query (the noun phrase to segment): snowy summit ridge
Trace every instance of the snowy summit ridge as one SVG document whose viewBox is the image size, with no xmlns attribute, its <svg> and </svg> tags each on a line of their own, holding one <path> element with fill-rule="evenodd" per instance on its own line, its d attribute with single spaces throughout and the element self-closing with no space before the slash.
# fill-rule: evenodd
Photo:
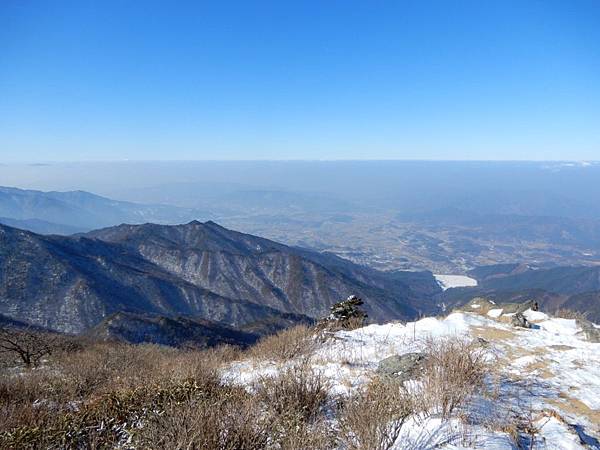
<svg viewBox="0 0 600 450">
<path fill-rule="evenodd" d="M 337 331 L 331 338 L 319 343 L 310 360 L 313 369 L 329 379 L 331 395 L 349 396 L 377 377 L 378 363 L 389 356 L 423 352 L 431 340 L 461 337 L 478 342 L 497 371 L 486 380 L 490 392 L 473 398 L 448 420 L 442 420 L 437 414 L 416 414 L 407 420 L 393 446 L 393 450 L 438 448 L 451 449 L 477 448 L 494 449 L 518 449 L 520 444 L 511 433 L 509 423 L 526 423 L 530 433 L 527 449 L 600 449 L 600 343 L 589 342 L 577 320 L 551 317 L 547 314 L 529 309 L 523 313 L 532 328 L 516 328 L 509 322 L 514 313 L 504 313 L 501 306 L 490 309 L 473 302 L 468 307 L 473 311 L 457 311 L 444 318 L 429 317 L 415 322 L 372 325 L 350 331 Z M 261 377 L 277 375 L 287 363 L 244 361 L 234 363 L 224 372 L 224 379 L 248 386 Z M 409 379 L 407 383 L 418 385 L 418 381 Z"/>
</svg>

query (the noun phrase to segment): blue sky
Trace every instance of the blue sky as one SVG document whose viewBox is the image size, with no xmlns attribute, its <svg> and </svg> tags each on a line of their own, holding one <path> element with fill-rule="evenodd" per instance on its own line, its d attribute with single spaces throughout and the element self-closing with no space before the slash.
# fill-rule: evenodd
<svg viewBox="0 0 600 450">
<path fill-rule="evenodd" d="M 600 159 L 600 1 L 365 1 L 241 2 L 127 1 L 35 1 L 5 0 L 0 3 L 0 162 L 69 160 L 272 159 L 559 159 Z"/>
</svg>

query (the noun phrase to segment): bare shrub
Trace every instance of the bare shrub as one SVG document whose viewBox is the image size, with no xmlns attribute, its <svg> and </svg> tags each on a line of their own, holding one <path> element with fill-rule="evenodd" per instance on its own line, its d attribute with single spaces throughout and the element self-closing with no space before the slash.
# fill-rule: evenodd
<svg viewBox="0 0 600 450">
<path fill-rule="evenodd" d="M 255 387 L 256 399 L 272 424 L 271 437 L 274 448 L 283 448 L 291 450 L 327 449 L 333 447 L 335 441 L 332 429 L 324 416 L 324 412 L 328 399 L 329 382 L 319 373 L 314 371 L 307 361 L 302 361 L 284 370 L 274 377 L 262 377 Z"/>
<path fill-rule="evenodd" d="M 404 388 L 401 381 L 386 377 L 375 379 L 360 392 L 352 396 L 343 403 L 340 420 L 341 441 L 351 450 L 386 450 L 391 448 L 398 437 L 405 421 L 413 412 L 412 400 Z"/>
<path fill-rule="evenodd" d="M 65 404 L 71 397 L 71 393 L 68 387 L 57 377 L 44 371 L 36 370 L 20 375 L 7 375 L 0 377 L 0 433 L 22 426 L 42 426 L 46 423 L 58 412 L 65 409 Z"/>
<path fill-rule="evenodd" d="M 454 410 L 469 400 L 477 392 L 484 388 L 485 375 L 491 372 L 491 366 L 486 359 L 486 353 L 476 342 L 460 337 L 452 337 L 445 339 L 431 339 L 427 341 L 426 359 L 424 364 L 421 389 L 414 396 L 416 401 L 422 410 L 440 414 L 443 419 L 448 419 Z"/>
<path fill-rule="evenodd" d="M 295 450 L 313 450 L 317 449 L 322 450 L 333 449 L 337 449 L 335 433 L 330 424 L 324 417 L 322 417 L 310 423 L 298 421 L 292 421 L 285 423 L 285 428 L 279 428 L 272 433 L 272 448 L 276 449 Z"/>
<path fill-rule="evenodd" d="M 276 334 L 262 338 L 258 343 L 249 349 L 249 355 L 254 358 L 261 360 L 272 360 L 285 361 L 312 353 L 316 346 L 314 330 L 304 325 L 297 326 L 283 330 Z"/>
<path fill-rule="evenodd" d="M 263 377 L 256 386 L 256 394 L 259 399 L 277 420 L 284 421 L 293 421 L 310 422 L 315 420 L 319 415 L 327 399 L 328 382 L 322 375 L 316 372 L 306 363 L 301 363 L 285 369 L 275 377 Z"/>
<path fill-rule="evenodd" d="M 160 383 L 171 382 L 183 382 L 187 380 L 192 380 L 197 383 L 217 382 L 220 378 L 219 371 L 224 365 L 238 358 L 240 354 L 240 350 L 230 346 L 221 346 L 213 349 L 201 350 L 189 350 L 185 351 L 177 350 L 155 356 L 155 362 L 152 376 L 153 380 Z"/>
<path fill-rule="evenodd" d="M 186 400 L 202 393 L 212 392 L 221 388 L 221 382 L 218 370 L 218 358 L 227 354 L 230 350 L 218 350 L 202 352 L 187 352 L 151 345 L 135 346 L 114 343 L 91 343 L 89 347 L 75 351 L 71 350 L 54 355 L 46 367 L 19 374 L 6 371 L 6 376 L 0 377 L 0 448 L 4 439 L 8 439 L 7 448 L 30 447 L 34 441 L 42 448 L 51 441 L 44 441 L 38 434 L 63 439 L 70 435 L 75 443 L 93 447 L 92 441 L 112 442 L 122 438 L 121 434 L 108 432 L 101 424 L 127 422 L 131 416 L 136 418 L 141 412 L 155 409 L 153 405 L 167 405 L 172 401 Z"/>
<path fill-rule="evenodd" d="M 156 415 L 160 415 L 171 406 L 193 403 L 200 399 L 211 398 L 224 389 L 221 384 L 207 383 L 201 384 L 191 381 L 166 384 L 139 385 L 134 388 L 119 389 L 100 395 L 90 397 L 79 403 L 76 408 L 59 410 L 49 409 L 53 414 L 47 414 L 44 420 L 33 423 L 29 422 L 16 424 L 14 428 L 0 431 L 0 448 L 114 448 L 119 447 L 130 438 L 136 427 L 147 422 Z"/>
<path fill-rule="evenodd" d="M 239 357 L 239 351 L 226 347 L 203 351 L 174 349 L 151 345 L 131 345 L 112 342 L 88 342 L 84 348 L 72 349 L 54 354 L 42 368 L 19 372 L 7 369 L 0 379 L 0 448 L 110 448 L 127 446 L 129 442 L 139 444 L 139 448 L 275 449 L 306 450 L 314 448 L 331 448 L 333 439 L 331 428 L 323 413 L 327 395 L 327 385 L 321 377 L 312 371 L 306 361 L 282 372 L 280 376 L 265 381 L 252 394 L 239 387 L 227 386 L 222 382 L 219 369 L 225 363 Z M 303 338 L 309 336 L 307 332 L 298 334 Z"/>
<path fill-rule="evenodd" d="M 190 402 L 169 405 L 160 415 L 152 416 L 136 434 L 136 440 L 143 448 L 154 449 L 171 448 L 175 449 L 256 450 L 266 448 L 268 443 L 272 425 L 265 417 L 252 395 L 241 388 L 223 387 Z"/>
<path fill-rule="evenodd" d="M 135 432 L 134 442 L 143 448 L 154 449 L 172 448 L 177 449 L 240 450 L 275 449 L 298 450 L 307 450 L 332 448 L 333 436 L 330 429 L 324 420 L 317 419 L 309 423 L 302 420 L 298 414 L 294 416 L 277 414 L 262 402 L 260 398 L 241 388 L 222 386 L 208 394 L 184 403 L 173 403 L 160 414 L 153 416 L 146 421 L 142 428 Z"/>
<path fill-rule="evenodd" d="M 143 384 L 149 378 L 153 378 L 153 369 L 159 357 L 159 353 L 168 349 L 162 350 L 155 346 L 138 346 L 116 343 L 96 343 L 80 351 L 58 356 L 57 361 L 58 369 L 62 372 L 66 382 L 72 384 L 76 397 L 83 397 L 93 394 L 102 394 L 116 389 L 132 387 Z"/>
</svg>

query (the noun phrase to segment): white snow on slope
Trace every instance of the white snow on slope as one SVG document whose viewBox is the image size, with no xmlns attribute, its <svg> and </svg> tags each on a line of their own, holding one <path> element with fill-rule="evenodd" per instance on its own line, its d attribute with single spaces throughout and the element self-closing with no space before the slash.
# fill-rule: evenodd
<svg viewBox="0 0 600 450">
<path fill-rule="evenodd" d="M 485 426 L 506 420 L 507 415 L 518 413 L 530 419 L 537 432 L 532 448 L 537 450 L 546 449 L 600 449 L 600 344 L 584 341 L 576 321 L 549 317 L 545 314 L 529 310 L 523 314 L 535 323 L 533 329 L 513 328 L 502 316 L 495 318 L 474 313 L 453 313 L 443 319 L 427 318 L 407 324 L 393 323 L 382 325 L 370 325 L 360 329 L 335 333 L 332 338 L 320 344 L 311 360 L 312 367 L 331 381 L 331 395 L 348 395 L 372 379 L 380 361 L 388 356 L 425 350 L 428 340 L 460 335 L 487 340 L 489 356 L 501 371 L 497 395 L 493 400 L 482 397 L 473 402 L 464 413 L 475 420 L 467 426 L 458 417 L 445 422 L 433 415 L 427 417 L 411 416 L 392 450 L 444 448 L 442 449 L 516 449 L 515 443 L 507 433 Z M 262 377 L 275 375 L 284 367 L 278 362 L 240 361 L 231 365 L 223 375 L 228 381 L 249 386 Z"/>
<path fill-rule="evenodd" d="M 476 280 L 467 276 L 461 275 L 435 274 L 434 275 L 436 280 L 440 287 L 444 290 L 451 288 L 460 287 L 474 287 L 478 284 Z"/>
<path fill-rule="evenodd" d="M 503 309 L 499 308 L 495 309 L 492 309 L 487 312 L 488 317 L 497 318 L 501 316 L 503 312 Z"/>
</svg>

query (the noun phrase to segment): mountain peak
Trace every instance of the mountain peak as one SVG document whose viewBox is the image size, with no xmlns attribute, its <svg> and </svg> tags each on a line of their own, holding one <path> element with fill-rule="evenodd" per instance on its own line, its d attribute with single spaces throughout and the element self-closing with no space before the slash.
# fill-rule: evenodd
<svg viewBox="0 0 600 450">
<path fill-rule="evenodd" d="M 8 291 L 7 301 L 0 302 L 0 312 L 18 320 L 39 317 L 35 324 L 70 332 L 82 332 L 117 310 L 143 312 L 168 316 L 180 314 L 205 318 L 238 327 L 270 317 L 288 314 L 316 319 L 326 314 L 331 305 L 353 293 L 364 299 L 369 316 L 375 320 L 416 317 L 419 311 L 437 311 L 434 302 L 423 302 L 422 294 L 428 297 L 439 290 L 432 276 L 414 283 L 399 279 L 397 275 L 378 272 L 342 259 L 303 249 L 291 247 L 263 238 L 230 230 L 210 221 L 204 223 L 194 221 L 180 225 L 165 225 L 153 224 L 115 226 L 72 237 L 46 237 L 34 234 L 18 235 L 21 231 L 7 227 L 0 229 L 0 239 L 12 258 L 0 258 L 0 271 L 5 276 L 0 282 L 0 295 Z M 64 312 L 65 292 L 72 293 L 69 301 L 81 304 L 98 303 L 98 309 L 90 312 L 69 306 L 67 326 Z M 27 283 L 30 279 L 41 280 L 22 293 L 9 288 L 14 285 Z M 60 287 L 53 284 L 55 279 L 60 279 Z"/>
<path fill-rule="evenodd" d="M 223 227 L 217 223 L 211 220 L 205 221 L 207 222 L 202 222 L 196 219 L 184 224 L 185 226 L 204 227 L 226 229 Z"/>
</svg>

